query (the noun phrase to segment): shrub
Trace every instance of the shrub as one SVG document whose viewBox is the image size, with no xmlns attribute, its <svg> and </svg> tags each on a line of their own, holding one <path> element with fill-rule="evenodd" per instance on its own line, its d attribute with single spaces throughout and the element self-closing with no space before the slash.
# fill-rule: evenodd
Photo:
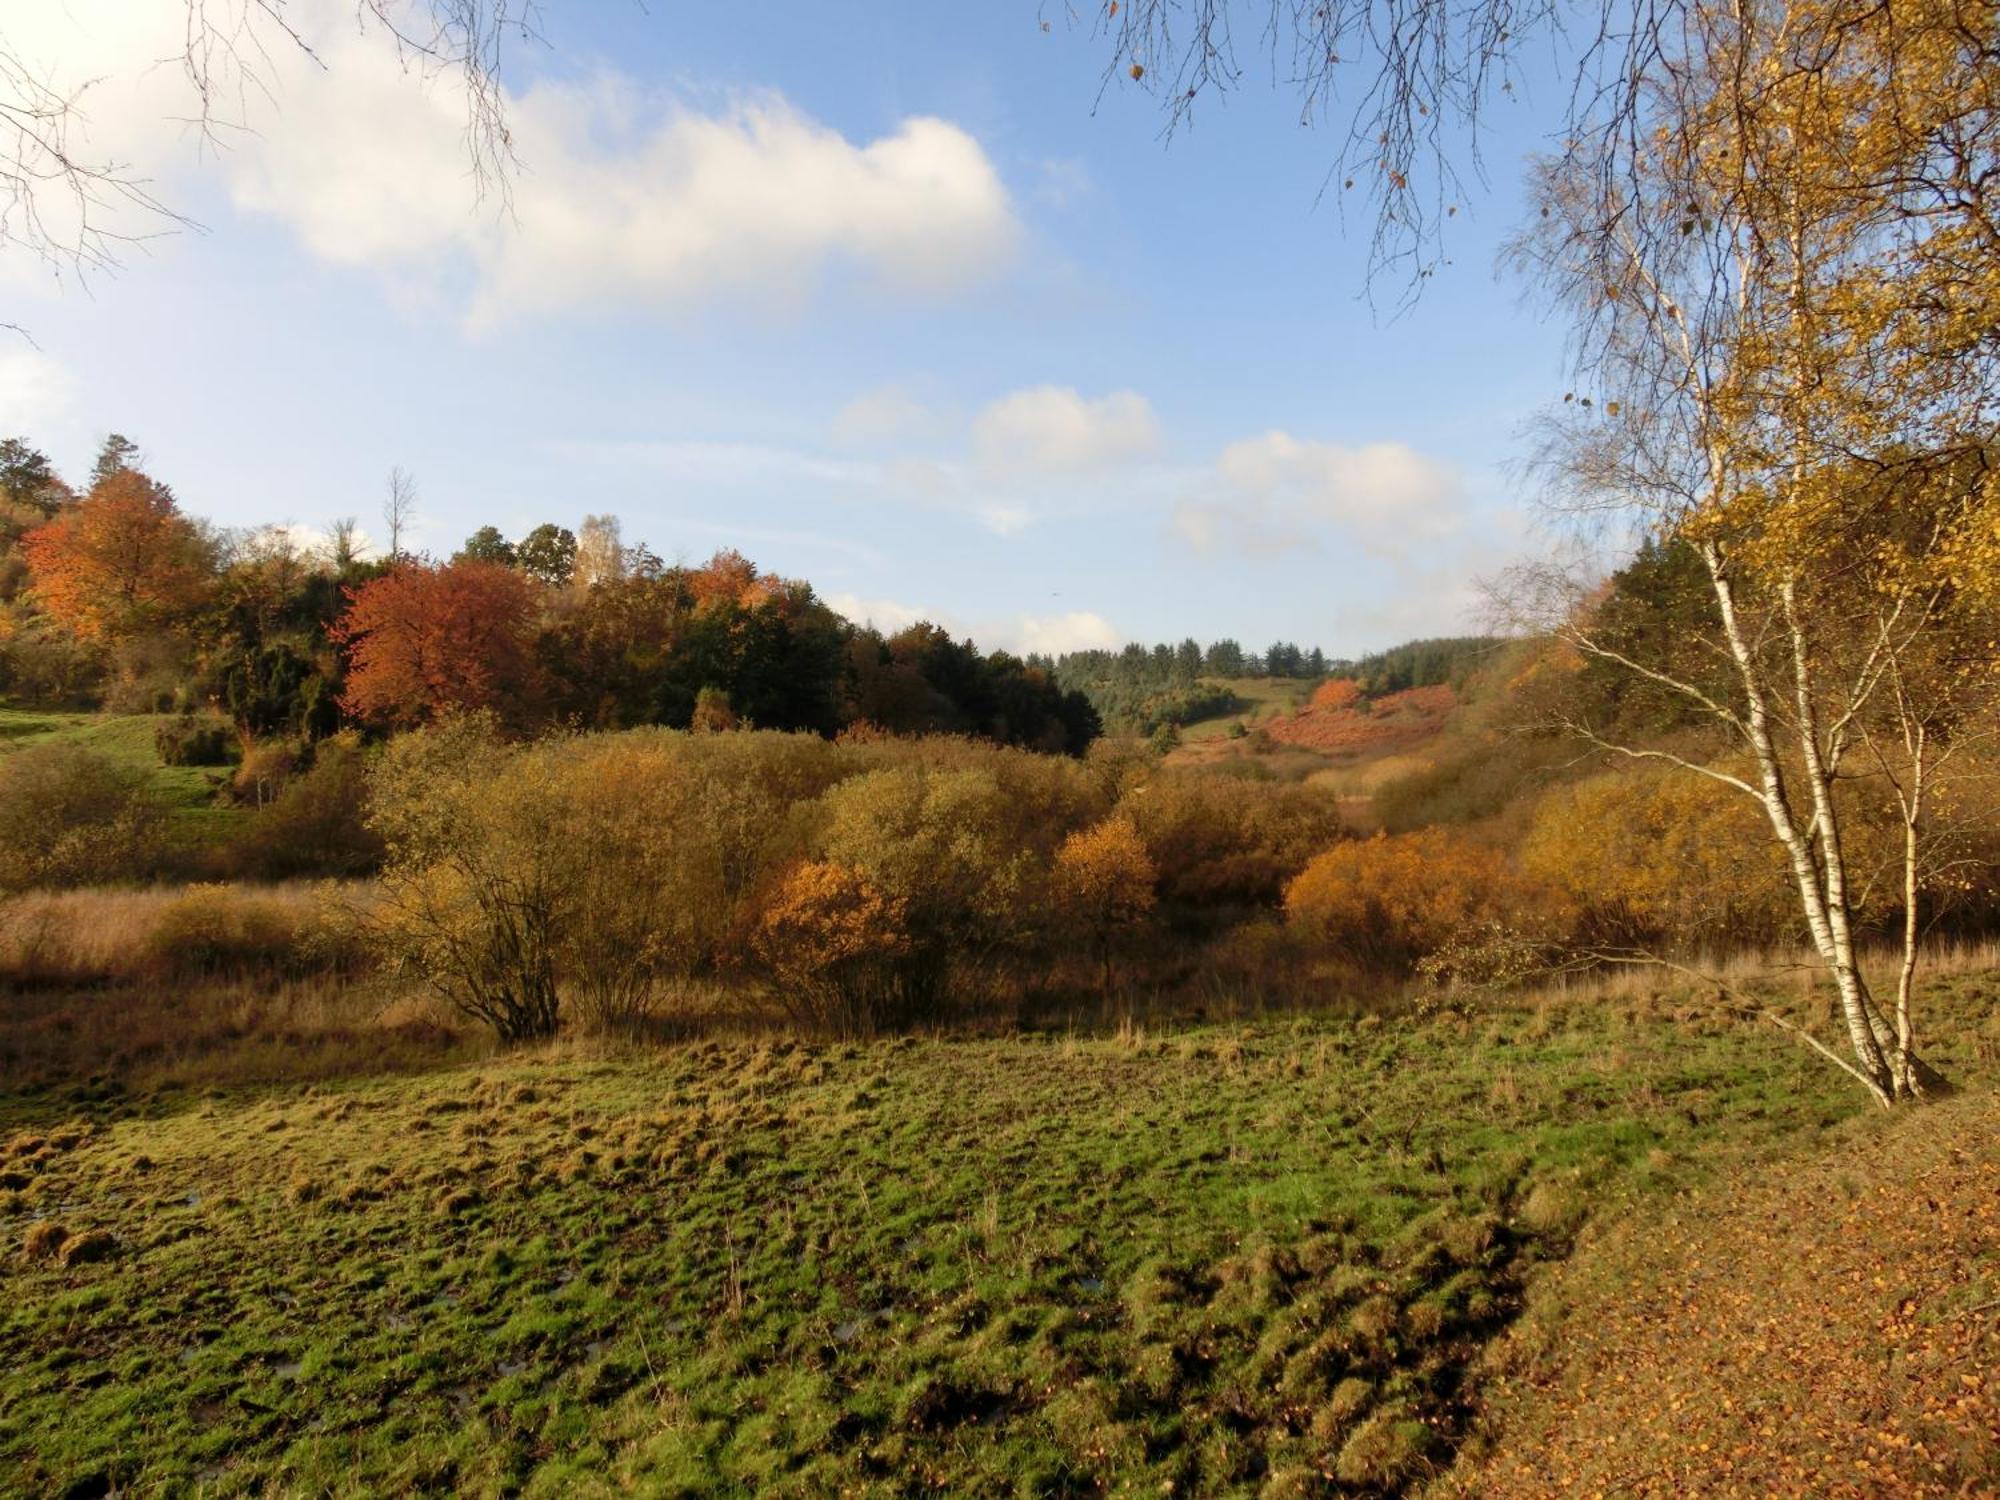
<svg viewBox="0 0 2000 1500">
<path fill-rule="evenodd" d="M 954 974 L 969 987 L 986 976 L 993 961 L 1006 949 L 1032 937 L 1043 907 L 1035 838 L 1026 824 L 1035 820 L 1035 810 L 1008 796 L 991 770 L 902 766 L 867 772 L 834 786 L 821 800 L 822 827 L 817 846 L 824 859 L 861 872 L 885 897 L 901 903 L 911 948 L 900 977 L 911 1019 L 939 1019 L 945 1008 L 947 979 Z"/>
<path fill-rule="evenodd" d="M 229 726 L 219 719 L 184 714 L 157 725 L 154 735 L 156 751 L 164 765 L 184 767 L 206 767 L 232 764 L 238 757 L 238 743 Z"/>
<path fill-rule="evenodd" d="M 271 881 L 313 875 L 336 877 L 359 875 L 375 869 L 383 855 L 382 841 L 367 824 L 369 760 L 356 735 L 347 732 L 316 744 L 310 769 L 284 783 L 274 798 L 253 819 L 225 856 L 228 868 L 239 874 Z"/>
<path fill-rule="evenodd" d="M 0 891 L 138 880 L 155 873 L 164 855 L 163 815 L 144 777 L 96 752 L 68 745 L 41 745 L 18 750 L 0 758 Z"/>
<path fill-rule="evenodd" d="M 555 745 L 512 751 L 499 742 L 488 719 L 467 717 L 392 741 L 376 771 L 371 818 L 387 849 L 379 927 L 386 946 L 462 1012 L 491 1026 L 504 1042 L 550 1037 L 556 1030 L 559 1014 L 555 952 L 561 924 L 573 917 L 577 897 L 573 882 L 579 854 L 567 837 L 553 783 Z"/>
<path fill-rule="evenodd" d="M 1611 773 L 1555 790 L 1540 801 L 1520 853 L 1524 870 L 1565 895 L 1578 912 L 1577 935 L 1582 941 L 1618 944 L 1767 941 L 1787 933 L 1798 904 L 1788 893 L 1784 861 L 1767 823 L 1751 799 L 1698 775 L 1671 773 Z"/>
<path fill-rule="evenodd" d="M 777 985 L 781 1005 L 795 1022 L 811 1030 L 858 1034 L 901 1022 L 924 997 L 920 986 L 912 993 L 911 944 L 906 929 L 907 903 L 884 893 L 860 869 L 820 860 L 798 864 L 780 881 L 759 917 L 750 945 Z"/>
<path fill-rule="evenodd" d="M 269 806 L 280 797 L 299 766 L 301 759 L 299 746 L 278 738 L 253 743 L 244 750 L 232 781 L 232 792 L 237 800 L 261 808 Z"/>
<path fill-rule="evenodd" d="M 1119 935 L 1142 922 L 1154 907 L 1157 871 L 1130 816 L 1118 813 L 1088 829 L 1071 834 L 1056 852 L 1053 889 L 1063 918 L 1094 948 L 1099 961 L 1102 988 L 1111 988 L 1113 944 Z"/>
<path fill-rule="evenodd" d="M 1276 906 L 1289 882 L 1313 855 L 1342 835 L 1336 799 L 1317 788 L 1219 777 L 1194 772 L 1157 776 L 1128 792 L 1119 805 L 1131 818 L 1160 874 L 1159 894 L 1164 902 L 1183 908 L 1210 906 Z"/>
<path fill-rule="evenodd" d="M 1515 883 L 1499 853 L 1442 829 L 1344 843 L 1314 858 L 1287 888 L 1284 902 L 1289 925 L 1377 969 L 1407 971 L 1416 960 L 1439 949 L 1470 924 L 1499 918 L 1519 905 Z"/>
<path fill-rule="evenodd" d="M 455 1004 L 511 1041 L 553 1033 L 566 996 L 596 1025 L 626 1025 L 648 1014 L 661 987 L 715 964 L 753 890 L 802 849 L 803 812 L 848 763 L 845 752 L 811 737 L 753 733 L 696 735 L 659 731 L 505 746 L 486 720 L 466 718 L 394 741 L 374 776 L 372 824 L 386 845 L 384 933 L 391 946 Z"/>
<path fill-rule="evenodd" d="M 145 972 L 164 975 L 240 975 L 250 973 L 295 973 L 309 966 L 306 957 L 312 935 L 311 913 L 292 900 L 265 898 L 223 885 L 197 885 L 187 887 L 159 912 L 143 944 Z"/>
</svg>

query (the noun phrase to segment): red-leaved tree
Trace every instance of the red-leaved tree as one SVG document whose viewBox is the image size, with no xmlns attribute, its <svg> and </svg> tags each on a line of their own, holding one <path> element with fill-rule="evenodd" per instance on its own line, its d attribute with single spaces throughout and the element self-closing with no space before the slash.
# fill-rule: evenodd
<svg viewBox="0 0 2000 1500">
<path fill-rule="evenodd" d="M 408 729 L 452 711 L 493 710 L 503 721 L 520 722 L 532 711 L 537 675 L 530 644 L 540 586 L 522 573 L 498 563 L 465 560 L 443 565 L 404 563 L 383 576 L 348 590 L 349 608 L 329 632 L 347 654 L 348 674 L 341 706 L 356 719 L 383 727 Z"/>
</svg>

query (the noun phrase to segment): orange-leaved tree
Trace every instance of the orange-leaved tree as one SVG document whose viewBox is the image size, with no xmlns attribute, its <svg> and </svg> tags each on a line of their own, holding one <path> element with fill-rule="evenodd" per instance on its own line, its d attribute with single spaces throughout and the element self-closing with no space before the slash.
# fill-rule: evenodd
<svg viewBox="0 0 2000 1500">
<path fill-rule="evenodd" d="M 433 721 L 451 712 L 489 710 L 504 720 L 521 721 L 531 711 L 537 674 L 530 646 L 540 587 L 532 578 L 501 564 L 466 559 L 444 565 L 406 563 L 348 592 L 349 608 L 328 632 L 346 652 L 349 672 L 341 706 L 357 719 L 384 727 L 405 728 Z"/>
<path fill-rule="evenodd" d="M 121 640 L 180 618 L 197 606 L 215 571 L 215 549 L 208 536 L 179 510 L 169 489 L 135 470 L 119 468 L 99 481 L 84 499 L 21 538 L 20 548 L 30 567 L 32 594 L 39 607 L 82 640 Z"/>
<path fill-rule="evenodd" d="M 795 1021 L 812 1029 L 862 1033 L 899 1018 L 897 965 L 912 949 L 906 926 L 907 902 L 884 891 L 859 868 L 832 861 L 809 861 L 794 866 L 780 881 L 759 916 L 750 940 L 751 950 L 777 984 L 780 1002 Z"/>
<path fill-rule="evenodd" d="M 1141 923 L 1154 907 L 1157 871 L 1134 821 L 1126 814 L 1115 814 L 1090 827 L 1071 833 L 1057 851 L 1054 864 L 1055 894 L 1068 923 L 1091 943 L 1099 960 L 1102 989 L 1110 990 L 1112 979 L 1112 949 L 1117 937 Z"/>
</svg>

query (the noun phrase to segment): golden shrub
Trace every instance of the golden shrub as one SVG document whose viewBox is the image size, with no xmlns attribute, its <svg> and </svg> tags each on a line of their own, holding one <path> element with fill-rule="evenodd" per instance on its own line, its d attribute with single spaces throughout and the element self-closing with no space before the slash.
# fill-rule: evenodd
<svg viewBox="0 0 2000 1500">
<path fill-rule="evenodd" d="M 1134 823 L 1127 814 L 1115 814 L 1088 828 L 1071 834 L 1058 849 L 1054 865 L 1054 893 L 1065 918 L 1097 950 L 1103 986 L 1110 988 L 1112 947 L 1118 935 L 1141 922 L 1153 910 L 1158 872 Z"/>
<path fill-rule="evenodd" d="M 1285 907 L 1289 925 L 1370 965 L 1404 969 L 1473 923 L 1495 919 L 1518 906 L 1518 885 L 1499 853 L 1449 830 L 1431 829 L 1340 844 L 1314 858 L 1286 888 Z"/>
<path fill-rule="evenodd" d="M 776 984 L 780 1002 L 795 1021 L 817 1030 L 862 1032 L 895 1020 L 903 998 L 900 967 L 913 951 L 906 928 L 907 902 L 884 892 L 858 868 L 828 861 L 808 861 L 793 867 L 778 883 L 759 916 L 750 941 L 751 950 Z"/>
<path fill-rule="evenodd" d="M 1587 940 L 1630 943 L 1717 944 L 1771 940 L 1786 932 L 1797 903 L 1789 889 L 1781 852 L 1760 809 L 1742 793 L 1691 773 L 1632 773 L 1604 774 L 1552 792 L 1540 802 L 1520 852 L 1523 870 L 1563 895 L 1579 914 L 1579 935 Z"/>
<path fill-rule="evenodd" d="M 1273 905 L 1311 857 L 1341 835 L 1342 827 L 1335 798 L 1318 788 L 1191 774 L 1161 774 L 1128 791 L 1118 806 L 1137 827 L 1160 874 L 1159 893 L 1164 901 L 1179 905 Z"/>
</svg>

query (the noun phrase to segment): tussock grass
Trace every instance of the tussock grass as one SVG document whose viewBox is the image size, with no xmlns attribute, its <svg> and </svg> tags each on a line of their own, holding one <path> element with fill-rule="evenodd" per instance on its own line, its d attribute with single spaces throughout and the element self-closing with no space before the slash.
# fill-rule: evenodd
<svg viewBox="0 0 2000 1500">
<path fill-rule="evenodd" d="M 1464 1432 L 1484 1349 L 1513 1316 L 1530 1278 L 1588 1224 L 1775 1155 L 1870 1107 L 1842 1080 L 1773 1033 L 1711 1030 L 1650 1005 L 1550 1003 L 1424 1024 L 1324 1017 L 1083 1033 L 805 1045 L 775 1037 L 616 1048 L 591 1040 L 402 1075 L 78 1101 L 44 1092 L 0 1099 L 15 1123 L 5 1165 L 27 1181 L 0 1193 L 8 1297 L 0 1300 L 0 1469 L 30 1493 L 105 1483 L 142 1491 L 648 1493 L 1382 1493 L 1424 1482 Z M 1969 1079 L 1996 986 L 1971 974 L 1936 994 L 1940 1065 Z M 21 1259 L 39 1224 L 108 1236 L 104 1260 Z"/>
</svg>

